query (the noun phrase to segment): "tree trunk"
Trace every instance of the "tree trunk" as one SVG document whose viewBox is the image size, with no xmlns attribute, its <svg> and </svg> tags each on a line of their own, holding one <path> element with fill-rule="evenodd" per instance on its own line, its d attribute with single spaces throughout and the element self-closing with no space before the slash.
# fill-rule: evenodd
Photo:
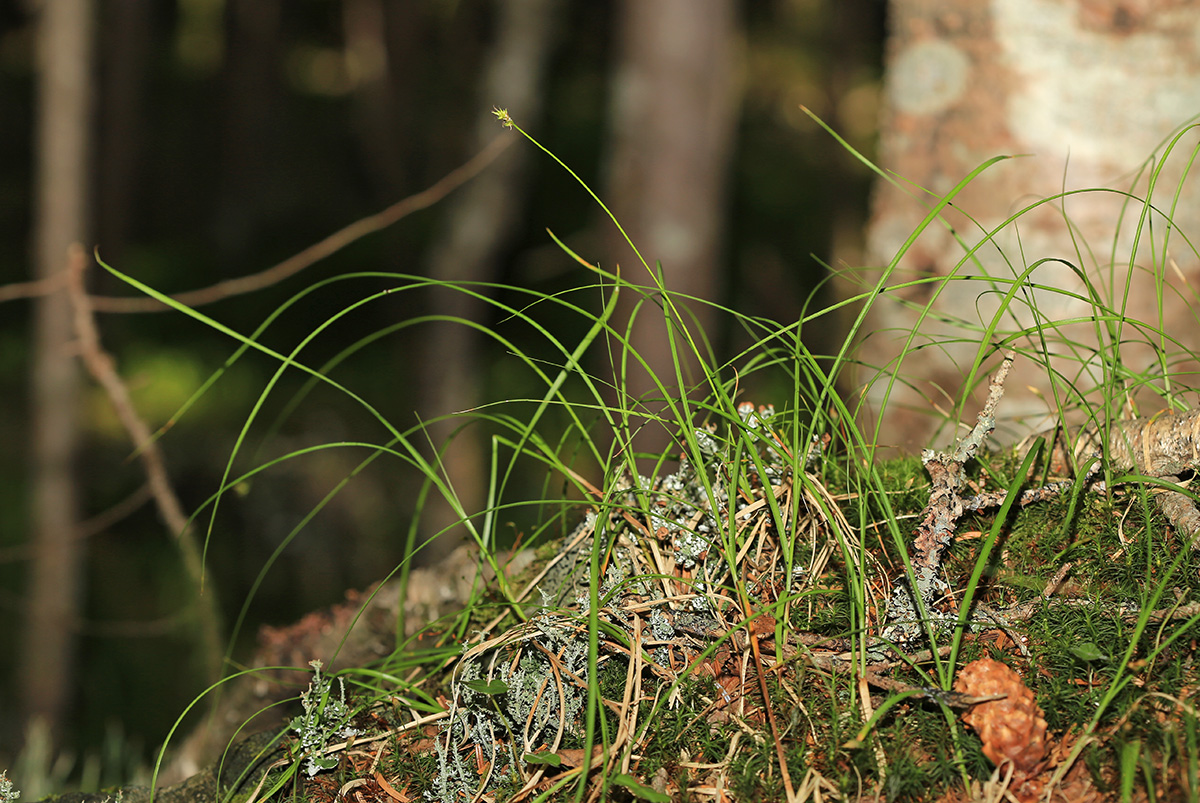
<svg viewBox="0 0 1200 803">
<path fill-rule="evenodd" d="M 27 592 L 28 612 L 24 641 L 18 652 L 20 694 L 26 721 L 41 720 L 59 737 L 72 692 L 82 578 L 82 544 L 77 537 L 79 504 L 74 464 L 79 440 L 77 421 L 80 379 L 73 349 L 72 313 L 64 290 L 35 301 L 31 387 L 32 426 L 30 479 L 33 555 Z M 91 0 L 55 0 L 41 5 L 38 27 L 38 99 L 34 251 L 36 279 L 63 273 L 69 245 L 87 240 L 89 153 L 91 123 L 93 12 Z"/>
<path fill-rule="evenodd" d="M 868 236 L 868 265 L 887 265 L 936 200 L 988 158 L 1004 154 L 1028 154 L 990 166 L 959 195 L 944 216 L 954 229 L 935 223 L 908 250 L 888 284 L 960 273 L 1010 278 L 1042 259 L 1029 278 L 1040 285 L 1087 295 L 1083 281 L 1064 261 L 1081 268 L 1109 306 L 1130 320 L 1146 321 L 1195 350 L 1200 344 L 1193 304 L 1200 277 L 1196 254 L 1177 232 L 1169 238 L 1160 213 L 1134 243 L 1143 204 L 1117 193 L 1097 191 L 1071 195 L 1024 214 L 1006 227 L 969 262 L 959 268 L 966 249 L 1033 201 L 1076 189 L 1111 188 L 1147 195 L 1146 174 L 1137 171 L 1163 141 L 1200 109 L 1200 62 L 1194 56 L 1200 9 L 1184 4 L 1097 3 L 1086 0 L 1008 0 L 998 4 L 971 0 L 893 0 L 879 160 L 882 167 L 904 178 L 898 184 L 879 181 Z M 975 392 L 963 399 L 962 388 L 984 335 L 954 321 L 988 324 L 1006 287 L 993 294 L 982 281 L 928 283 L 893 291 L 873 305 L 858 356 L 869 365 L 859 372 L 854 392 L 865 386 L 869 431 L 879 415 L 878 443 L 909 448 L 948 443 L 954 434 L 945 423 L 972 420 L 987 383 L 975 376 Z M 1052 388 L 1047 367 L 1034 361 L 1045 350 L 1034 336 L 1017 336 L 1012 345 L 1031 352 L 1016 362 L 1001 412 L 1024 420 L 1007 428 L 1010 440 L 1058 418 L 1056 396 L 1099 412 L 1104 404 L 1099 394 L 1064 396 L 1068 379 L 1084 393 L 1102 382 L 1093 305 L 1060 293 L 1038 290 L 1032 294 L 1042 325 L 1081 317 L 1085 323 L 1047 333 L 1051 349 L 1067 355 L 1052 365 L 1065 373 Z M 1160 173 L 1152 200 L 1189 236 L 1195 238 L 1200 196 L 1184 176 L 1196 133 L 1189 132 Z M 1159 334 L 1143 335 L 1126 326 L 1119 359 L 1132 371 L 1154 370 L 1154 347 L 1164 345 Z M 1030 306 L 1019 298 L 993 341 L 1036 322 Z M 912 346 L 940 343 L 897 359 L 924 306 L 932 308 Z M 878 272 L 865 271 L 858 278 L 866 287 L 877 281 Z M 912 383 L 897 382 L 884 402 L 892 374 Z M 1162 401 L 1154 400 L 1143 414 L 1161 409 Z M 1173 193 L 1183 190 L 1172 212 Z"/>
<path fill-rule="evenodd" d="M 620 52 L 613 82 L 611 150 L 607 167 L 610 207 L 652 269 L 661 260 L 667 291 L 716 301 L 727 170 L 738 106 L 734 75 L 737 24 L 733 0 L 627 0 L 621 3 L 618 24 Z M 672 395 L 680 394 L 662 312 L 655 305 L 641 307 L 633 323 L 630 344 Z M 654 283 L 616 230 L 609 233 L 610 270 L 619 265 L 623 277 L 642 286 Z M 660 395 L 651 377 L 631 360 L 630 374 L 623 384 L 632 400 Z M 656 425 L 642 432 L 635 444 L 639 450 L 658 451 L 667 446 L 672 432 Z M 692 334 L 700 344 L 715 319 L 706 305 L 678 302 L 696 316 Z M 696 362 L 676 339 L 685 370 L 685 385 L 697 382 Z M 613 324 L 622 332 L 636 300 L 627 292 Z M 649 401 L 646 409 L 656 413 L 663 405 Z"/>
<path fill-rule="evenodd" d="M 393 53 L 389 48 L 387 18 L 389 4 L 381 0 L 343 0 L 342 8 L 346 69 L 353 74 L 355 86 L 351 99 L 355 123 L 353 127 L 371 174 L 379 199 L 390 202 L 405 186 L 404 154 L 411 152 L 402 148 L 400 119 L 404 110 L 412 107 L 401 105 L 407 92 L 407 86 L 397 86 L 397 71 L 389 69 Z M 405 14 L 415 18 L 416 7 L 407 4 L 391 4 L 393 14 Z"/>
<path fill-rule="evenodd" d="M 522 208 L 530 151 L 527 143 L 518 143 L 463 189 L 452 208 L 446 233 L 431 251 L 429 275 L 443 281 L 472 282 L 495 280 L 502 251 L 509 244 Z M 485 68 L 481 105 L 473 148 L 477 150 L 503 134 L 491 109 L 503 106 L 521 126 L 534 126 L 542 111 L 543 83 L 562 5 L 560 0 L 496 0 L 497 31 Z M 427 419 L 468 409 L 479 403 L 479 392 L 486 367 L 479 353 L 480 341 L 476 332 L 464 324 L 439 325 L 426 342 L 421 359 L 420 408 Z M 469 515 L 482 509 L 485 491 L 483 446 L 474 428 L 462 431 L 441 457 L 446 476 Z M 463 541 L 465 531 L 453 528 L 459 516 L 441 499 L 432 499 L 422 520 L 427 537 L 445 531 L 416 557 L 426 565 L 441 560 Z M 486 320 L 489 306 L 456 290 L 437 289 L 430 294 L 433 312 L 472 321 Z M 433 444 L 440 446 L 461 420 L 432 425 Z"/>
<path fill-rule="evenodd" d="M 216 226 L 218 245 L 228 255 L 241 256 L 265 221 L 273 188 L 275 144 L 272 140 L 275 121 L 280 109 L 278 76 L 282 19 L 282 0 L 229 0 L 226 6 L 227 30 L 226 62 L 224 66 L 224 111 L 220 173 L 220 204 Z"/>
<path fill-rule="evenodd" d="M 145 142 L 145 82 L 152 32 L 152 5 L 141 0 L 112 0 L 103 11 L 101 30 L 103 40 L 101 57 L 104 62 L 100 107 L 96 200 L 96 239 L 106 260 L 112 264 L 119 264 L 128 241 L 134 220 L 135 204 L 142 175 L 140 168 Z"/>
</svg>

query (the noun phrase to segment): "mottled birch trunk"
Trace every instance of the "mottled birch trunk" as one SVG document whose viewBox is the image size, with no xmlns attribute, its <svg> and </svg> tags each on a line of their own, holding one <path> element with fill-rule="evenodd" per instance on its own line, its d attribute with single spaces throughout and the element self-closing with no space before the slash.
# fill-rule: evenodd
<svg viewBox="0 0 1200 803">
<path fill-rule="evenodd" d="M 1155 349 L 1200 348 L 1196 293 L 1200 288 L 1200 260 L 1181 235 L 1200 237 L 1200 193 L 1184 173 L 1198 136 L 1190 130 L 1159 172 L 1152 197 L 1157 208 L 1170 214 L 1179 231 L 1169 233 L 1161 212 L 1148 216 L 1152 226 L 1137 227 L 1145 206 L 1117 192 L 1092 191 L 1069 195 L 1024 214 L 963 265 L 965 250 L 1027 205 L 1066 190 L 1109 187 L 1147 197 L 1149 170 L 1138 172 L 1163 141 L 1200 110 L 1200 7 L 1189 3 L 1103 3 L 1084 0 L 893 0 L 879 160 L 884 168 L 904 178 L 898 185 L 879 182 L 868 234 L 868 265 L 888 265 L 937 199 L 991 156 L 1027 154 L 992 166 L 967 186 L 944 216 L 952 228 L 934 222 L 906 253 L 888 284 L 969 274 L 1011 278 L 1043 259 L 1028 278 L 1045 288 L 1017 300 L 1001 323 L 1002 333 L 1078 318 L 1082 323 L 1047 333 L 1061 376 L 1053 388 L 1047 367 L 1026 356 L 1014 365 L 1002 413 L 1025 420 L 1000 424 L 999 436 L 1010 440 L 1055 420 L 1060 402 L 1101 413 L 1105 399 L 1091 389 L 1105 381 L 1095 350 L 1115 339 L 1092 320 L 1095 311 L 1077 265 L 1117 317 L 1146 322 L 1160 332 L 1140 331 L 1117 321 L 1120 359 L 1130 370 L 1162 372 Z M 869 409 L 862 417 L 882 444 L 914 448 L 949 443 L 951 422 L 970 420 L 986 392 L 980 371 L 967 398 L 963 387 L 984 335 L 961 324 L 988 325 L 1006 287 L 992 293 L 983 281 L 935 281 L 889 292 L 872 307 L 858 356 L 870 366 L 858 371 L 853 393 L 865 393 Z M 924 309 L 930 310 L 911 346 L 938 344 L 897 359 Z M 1038 356 L 1044 350 L 1036 337 L 1017 336 L 1010 345 Z M 853 278 L 870 286 L 880 275 L 868 269 Z M 1165 404 L 1152 397 L 1140 412 L 1151 415 Z M 896 383 L 885 403 L 888 380 L 895 373 L 912 384 Z M 1084 397 L 1064 395 L 1070 381 Z"/>
</svg>

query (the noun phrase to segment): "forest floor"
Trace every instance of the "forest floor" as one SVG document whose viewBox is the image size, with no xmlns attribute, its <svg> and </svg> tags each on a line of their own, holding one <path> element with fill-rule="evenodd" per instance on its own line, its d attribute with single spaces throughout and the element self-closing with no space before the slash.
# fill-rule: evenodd
<svg viewBox="0 0 1200 803">
<path fill-rule="evenodd" d="M 1051 482 L 1044 461 L 1023 462 L 1024 451 L 977 449 L 893 461 L 877 467 L 883 493 L 871 495 L 835 455 L 814 455 L 803 475 L 785 470 L 785 438 L 774 432 L 755 456 L 732 452 L 714 429 L 710 462 L 699 472 L 685 462 L 638 498 L 634 486 L 613 491 L 559 544 L 512 581 L 513 588 L 542 591 L 516 618 L 498 589 L 472 612 L 460 658 L 407 674 L 403 694 L 339 703 L 337 690 L 318 672 L 289 750 L 254 796 L 329 802 L 574 799 L 603 800 L 1196 800 L 1200 793 L 1200 729 L 1193 699 L 1200 682 L 1196 660 L 1200 558 L 1163 515 L 1146 485 L 1085 486 Z M 770 434 L 769 410 L 746 408 L 743 419 Z M 412 705 L 418 689 L 442 708 L 431 715 Z M 296 770 L 304 751 L 325 762 Z M 1007 488 L 1025 490 L 1005 506 Z M 910 595 L 910 576 L 922 594 Z"/>
<path fill-rule="evenodd" d="M 453 801 L 496 800 L 755 800 L 1101 801 L 1200 800 L 1200 718 L 1196 711 L 1200 559 L 1152 482 L 1116 482 L 1123 470 L 1188 479 L 1193 416 L 1170 417 L 1119 428 L 1126 451 L 1109 449 L 1110 483 L 1055 481 L 1063 450 L 986 449 L 989 415 L 950 452 L 889 461 L 873 468 L 870 488 L 859 465 L 815 444 L 799 455 L 766 408 L 742 407 L 742 423 L 757 436 L 752 449 L 715 427 L 699 432 L 703 466 L 680 460 L 661 478 L 617 482 L 559 543 L 539 549 L 531 563 L 422 635 L 461 644 L 452 657 L 424 663 L 412 649 L 349 676 L 349 693 L 318 666 L 290 725 L 238 748 L 225 763 L 157 794 L 157 800 Z M 141 800 L 144 790 L 128 790 L 123 801 Z"/>
</svg>

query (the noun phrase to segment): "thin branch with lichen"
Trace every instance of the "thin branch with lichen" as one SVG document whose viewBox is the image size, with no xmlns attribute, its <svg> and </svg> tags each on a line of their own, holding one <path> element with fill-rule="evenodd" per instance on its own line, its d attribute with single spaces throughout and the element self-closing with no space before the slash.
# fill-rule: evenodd
<svg viewBox="0 0 1200 803">
<path fill-rule="evenodd" d="M 914 541 L 915 552 L 912 559 L 913 587 L 903 582 L 896 583 L 888 615 L 893 624 L 884 630 L 885 639 L 896 641 L 909 641 L 921 630 L 916 626 L 920 615 L 929 613 L 949 587 L 938 575 L 942 554 L 952 541 L 957 522 L 966 510 L 966 502 L 960 490 L 965 486 L 964 464 L 973 458 L 996 426 L 995 410 L 1003 394 L 1003 386 L 1015 356 L 1010 350 L 990 383 L 988 396 L 975 426 L 951 453 L 926 450 L 922 456 L 923 463 L 931 478 L 932 484 L 929 502 L 922 513 Z"/>
</svg>

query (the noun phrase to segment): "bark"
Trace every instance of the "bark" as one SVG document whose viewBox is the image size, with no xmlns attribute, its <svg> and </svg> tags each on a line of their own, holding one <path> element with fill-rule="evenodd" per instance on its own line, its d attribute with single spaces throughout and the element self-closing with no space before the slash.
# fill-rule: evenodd
<svg viewBox="0 0 1200 803">
<path fill-rule="evenodd" d="M 432 248 L 429 271 L 435 279 L 456 282 L 482 282 L 496 279 L 500 259 L 519 222 L 531 150 L 520 143 L 497 158 L 493 166 L 465 188 L 452 209 L 444 238 Z M 481 148 L 502 134 L 492 109 L 503 106 L 519 124 L 534 126 L 542 111 L 542 89 L 562 4 L 560 0 L 496 0 L 497 32 L 486 65 L 474 147 Z M 427 419 L 469 409 L 478 403 L 482 377 L 487 371 L 480 354 L 480 340 L 472 329 L 457 323 L 442 326 L 429 336 L 422 353 L 419 408 Z M 468 514 L 481 510 L 485 492 L 483 445 L 473 429 L 460 433 L 441 458 L 447 477 Z M 422 550 L 417 559 L 425 564 L 440 560 L 464 540 L 466 532 L 454 526 L 459 516 L 439 498 L 426 508 L 423 524 L 427 536 L 445 533 Z M 487 320 L 488 304 L 451 289 L 439 289 L 430 294 L 434 312 L 473 321 Z M 452 421 L 431 426 L 432 443 L 439 446 L 462 421 Z"/>
<path fill-rule="evenodd" d="M 75 670 L 76 634 L 82 590 L 82 543 L 77 537 L 79 506 L 75 460 L 80 438 L 77 421 L 80 377 L 72 350 L 72 313 L 65 292 L 56 292 L 35 301 L 31 386 L 32 428 L 30 478 L 32 558 L 27 592 L 28 612 L 23 642 L 19 650 L 19 695 L 26 720 L 43 719 L 58 736 L 70 703 Z M 34 251 L 36 279 L 59 274 L 65 269 L 69 245 L 86 240 L 88 225 L 88 170 L 92 93 L 93 6 L 89 0 L 58 0 L 42 4 L 38 24 L 38 99 Z"/>
<path fill-rule="evenodd" d="M 1103 454 L 1109 458 L 1113 471 L 1123 472 L 1134 471 L 1153 477 L 1173 476 L 1200 468 L 1200 409 L 1181 413 L 1114 421 L 1107 427 L 1094 424 L 1068 431 L 1056 430 L 1041 433 L 1052 444 L 1051 466 L 1054 471 L 1076 470 L 1084 460 Z"/>
<path fill-rule="evenodd" d="M 611 148 L 607 169 L 610 207 L 650 266 L 661 260 L 667 291 L 714 301 L 719 291 L 717 268 L 720 260 L 727 171 L 738 108 L 735 43 L 738 28 L 733 0 L 661 0 L 651 3 L 627 0 L 620 5 L 618 26 L 620 54 L 613 81 Z M 633 323 L 631 348 L 639 353 L 672 394 L 680 394 L 662 313 L 657 306 L 643 306 Z M 640 285 L 654 285 L 618 231 L 609 232 L 609 269 L 619 267 L 623 277 Z M 633 399 L 660 395 L 649 374 L 636 367 L 625 380 L 615 377 Z M 696 317 L 689 327 L 700 344 L 715 320 L 706 305 L 677 301 Z M 672 433 L 657 426 L 644 431 L 636 447 L 650 451 L 662 450 Z M 685 363 L 685 385 L 695 382 L 697 362 L 687 354 L 687 344 L 677 344 Z M 613 325 L 621 332 L 636 300 L 627 292 Z M 650 402 L 650 413 L 663 406 Z"/>
<path fill-rule="evenodd" d="M 1065 430 L 1061 428 L 1041 433 L 1052 446 L 1049 464 L 1052 471 L 1078 474 L 1079 469 L 1088 459 L 1106 457 L 1111 470 L 1117 473 L 1132 472 L 1180 485 L 1185 475 L 1194 475 L 1200 464 L 1200 408 L 1185 412 L 1144 418 L 1113 421 L 1107 427 L 1095 424 Z M 1194 549 L 1200 548 L 1200 512 L 1191 498 L 1179 492 L 1160 489 L 1154 494 L 1158 505 L 1179 536 Z M 1097 463 L 1092 466 L 1088 476 L 1093 476 L 1101 466 Z"/>
<path fill-rule="evenodd" d="M 384 79 L 387 85 L 387 102 L 394 111 L 388 118 L 393 149 L 400 154 L 412 153 L 420 148 L 419 144 L 426 131 L 426 121 L 419 115 L 408 112 L 421 104 L 421 91 L 424 84 L 422 67 L 428 67 L 428 46 L 433 36 L 431 20 L 422 11 L 427 9 L 415 3 L 383 2 L 383 34 L 386 48 L 388 76 Z M 417 166 L 400 159 L 394 179 L 397 183 L 393 191 L 402 191 L 414 182 L 427 181 L 431 178 Z"/>
<path fill-rule="evenodd" d="M 390 199 L 405 186 L 404 153 L 409 152 L 400 147 L 399 123 L 402 94 L 394 85 L 396 72 L 389 67 L 394 52 L 389 48 L 386 4 L 380 0 L 344 0 L 342 7 L 346 68 L 355 89 L 351 98 L 355 123 L 354 130 L 364 154 L 379 196 Z M 392 12 L 415 16 L 413 7 L 408 4 L 391 4 L 399 7 Z"/>
<path fill-rule="evenodd" d="M 1100 290 L 1102 303 L 1126 318 L 1148 322 L 1195 351 L 1200 344 L 1192 289 L 1200 283 L 1200 260 L 1177 233 L 1167 237 L 1162 214 L 1154 214 L 1154 228 L 1136 226 L 1143 205 L 1114 192 L 1085 192 L 1040 207 L 1007 227 L 968 264 L 958 267 L 966 249 L 1028 204 L 1066 190 L 1111 187 L 1147 194 L 1147 174 L 1136 171 L 1168 135 L 1200 110 L 1200 61 L 1191 42 L 1200 18 L 1200 7 L 1177 2 L 1146 4 L 1037 0 L 979 3 L 972 0 L 892 0 L 879 159 L 882 167 L 904 178 L 897 185 L 879 181 L 868 236 L 868 265 L 887 265 L 938 198 L 991 156 L 1029 154 L 994 165 L 968 185 L 944 216 L 952 228 L 934 223 L 907 252 L 888 284 L 922 278 L 940 279 L 957 272 L 1010 278 L 1044 258 L 1030 278 L 1045 287 L 1082 293 L 1081 299 L 1046 290 L 1030 291 L 1041 315 L 1036 319 L 1023 298 L 1012 306 L 1000 332 L 1094 315 L 1080 279 L 1065 262 L 1081 267 Z M 986 390 L 980 382 L 960 393 L 983 336 L 961 325 L 989 323 L 1000 299 L 980 281 L 928 283 L 891 292 L 874 304 L 858 354 L 867 364 L 850 387 L 856 395 L 865 384 L 868 430 L 882 408 L 879 443 L 910 448 L 929 445 L 938 430 L 978 409 Z M 1108 341 L 1091 321 L 1049 333 L 1051 349 L 1074 355 L 1051 362 L 1064 373 L 1052 388 L 1047 367 L 1027 358 L 1016 365 L 1005 404 L 1011 416 L 1027 422 L 997 433 L 1007 439 L 1057 423 L 1058 398 L 1079 404 L 1085 393 L 1103 380 L 1092 350 Z M 1187 160 L 1198 137 L 1193 130 L 1164 164 L 1152 199 L 1188 234 L 1200 215 L 1200 192 L 1185 178 Z M 1125 327 L 1119 358 L 1133 371 L 1155 370 L 1155 346 L 1174 348 L 1157 333 L 1146 337 Z M 925 306 L 931 309 L 913 345 L 941 342 L 895 361 Z M 1038 356 L 1046 350 L 1035 336 L 1022 336 L 1011 343 Z M 897 384 L 885 405 L 886 385 L 894 373 L 912 385 Z M 865 269 L 855 278 L 872 285 L 880 273 Z"/>
<path fill-rule="evenodd" d="M 103 49 L 100 57 L 103 61 L 97 166 L 96 239 L 101 244 L 105 260 L 117 265 L 129 238 L 133 220 L 134 204 L 141 178 L 140 159 L 145 144 L 144 130 L 145 83 L 152 27 L 152 4 L 137 0 L 114 0 L 105 7 L 102 27 Z"/>
<path fill-rule="evenodd" d="M 280 48 L 282 0 L 229 0 L 226 9 L 228 34 L 227 59 L 224 67 L 225 99 L 220 170 L 221 202 L 217 226 L 218 243 L 226 254 L 236 254 L 243 250 L 255 231 L 261 228 L 272 188 L 273 122 L 278 111 Z"/>
</svg>

